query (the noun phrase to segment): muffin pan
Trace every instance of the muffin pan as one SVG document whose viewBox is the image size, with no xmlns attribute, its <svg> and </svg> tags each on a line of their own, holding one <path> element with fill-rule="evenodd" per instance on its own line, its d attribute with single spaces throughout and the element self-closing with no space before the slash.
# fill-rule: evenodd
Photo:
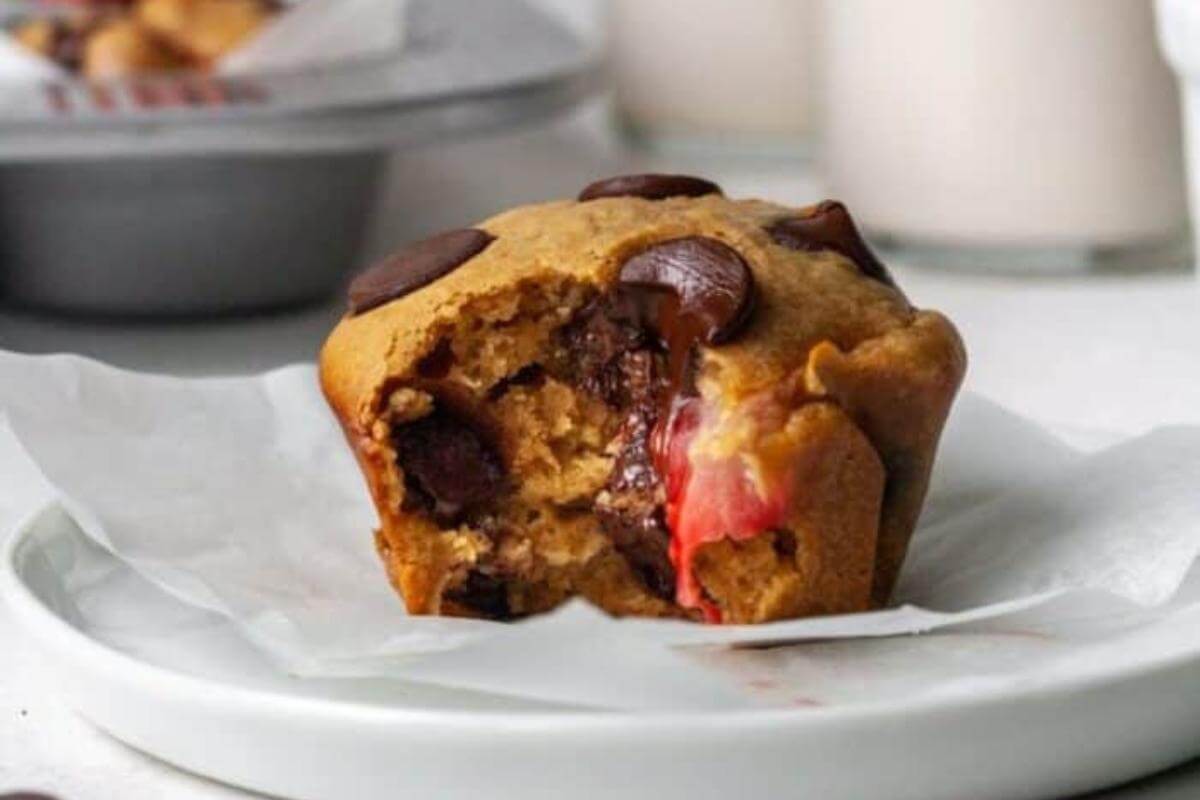
<svg viewBox="0 0 1200 800">
<path fill-rule="evenodd" d="M 545 16 L 518 3 L 472 3 L 467 0 L 415 0 L 407 9 L 405 49 L 392 57 L 303 72 L 256 75 L 237 79 L 159 78 L 96 84 L 69 82 L 0 85 L 0 299 L 9 304 L 117 315 L 195 315 L 250 310 L 316 300 L 329 294 L 359 262 L 361 244 L 389 150 L 458 134 L 539 121 L 578 102 L 598 84 L 598 57 Z"/>
</svg>

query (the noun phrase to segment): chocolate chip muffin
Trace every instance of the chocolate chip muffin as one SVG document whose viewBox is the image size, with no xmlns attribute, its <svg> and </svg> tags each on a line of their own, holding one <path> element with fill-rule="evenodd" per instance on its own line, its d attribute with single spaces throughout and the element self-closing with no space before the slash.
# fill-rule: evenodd
<svg viewBox="0 0 1200 800">
<path fill-rule="evenodd" d="M 582 596 L 611 613 L 744 623 L 868 609 L 887 602 L 920 510 L 940 432 L 966 367 L 961 339 L 943 315 L 913 308 L 860 237 L 844 206 L 832 201 L 800 209 L 725 197 L 714 183 L 686 176 L 638 175 L 599 181 L 571 200 L 514 209 L 468 229 L 450 231 L 414 244 L 360 275 L 352 285 L 350 310 L 327 340 L 320 358 L 321 385 L 358 458 L 380 517 L 376 547 L 410 612 L 510 619 L 552 608 L 571 596 Z"/>
</svg>

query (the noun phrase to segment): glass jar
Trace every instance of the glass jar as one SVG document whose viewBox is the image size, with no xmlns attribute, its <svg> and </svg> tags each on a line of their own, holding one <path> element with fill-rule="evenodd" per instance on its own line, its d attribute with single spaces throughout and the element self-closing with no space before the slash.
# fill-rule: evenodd
<svg viewBox="0 0 1200 800">
<path fill-rule="evenodd" d="M 608 23 L 608 41 L 619 121 L 635 138 L 655 144 L 716 148 L 753 153 L 792 156 L 804 154 L 811 125 L 810 99 L 814 36 L 814 0 L 610 0 Z"/>
<path fill-rule="evenodd" d="M 846 201 L 864 228 L 885 244 L 957 265 L 1050 270 L 1100 266 L 1150 267 L 1187 262 L 1185 200 L 1178 102 L 1172 78 L 1155 45 L 1152 5 L 1144 0 L 833 0 L 824 6 L 826 65 L 823 73 L 823 157 L 832 195 Z"/>
</svg>

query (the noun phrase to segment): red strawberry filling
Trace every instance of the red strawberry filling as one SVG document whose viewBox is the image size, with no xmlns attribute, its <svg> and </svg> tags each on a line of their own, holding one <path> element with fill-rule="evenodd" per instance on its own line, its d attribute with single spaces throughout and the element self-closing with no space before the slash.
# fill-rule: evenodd
<svg viewBox="0 0 1200 800">
<path fill-rule="evenodd" d="M 691 379 L 692 348 L 673 354 L 630 308 L 628 296 L 611 295 L 582 310 L 562 334 L 568 380 L 619 410 L 624 420 L 613 444 L 614 468 L 593 507 L 604 531 L 649 592 L 684 608 L 700 610 L 707 622 L 721 622 L 721 610 L 704 592 L 694 572 L 695 559 L 703 545 L 727 538 L 740 542 L 782 525 L 791 500 L 791 481 L 786 469 L 772 469 L 768 475 L 752 474 L 741 455 L 715 456 L 691 447 L 699 435 L 718 422 L 705 419 L 707 408 Z M 743 403 L 740 422 L 762 429 L 773 429 L 772 403 Z"/>
<path fill-rule="evenodd" d="M 706 597 L 694 573 L 694 559 L 701 546 L 727 538 L 742 542 L 782 524 L 790 501 L 790 480 L 778 475 L 765 487 L 757 487 L 740 457 L 716 458 L 706 455 L 693 456 L 690 451 L 703 420 L 703 405 L 699 398 L 677 399 L 667 422 L 655 435 L 656 465 L 666 481 L 666 519 L 670 534 L 669 554 L 676 571 L 676 602 L 683 607 L 701 609 L 706 622 L 721 623 L 721 610 Z"/>
</svg>

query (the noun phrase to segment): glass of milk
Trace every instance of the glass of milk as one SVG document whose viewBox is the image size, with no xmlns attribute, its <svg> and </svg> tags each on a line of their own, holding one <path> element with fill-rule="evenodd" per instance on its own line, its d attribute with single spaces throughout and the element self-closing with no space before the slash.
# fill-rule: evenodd
<svg viewBox="0 0 1200 800">
<path fill-rule="evenodd" d="M 607 37 L 619 122 L 635 138 L 652 144 L 789 156 L 805 154 L 812 121 L 810 99 L 814 61 L 814 0 L 611 0 L 608 6 Z"/>
<path fill-rule="evenodd" d="M 1185 194 L 1177 94 L 1169 71 L 1156 48 L 1151 1 L 1147 0 L 833 0 L 824 4 L 823 157 L 831 194 L 847 203 L 862 226 L 882 243 L 918 252 L 920 260 L 1021 270 L 1056 270 L 1108 266 L 1148 268 L 1187 263 Z"/>
</svg>

